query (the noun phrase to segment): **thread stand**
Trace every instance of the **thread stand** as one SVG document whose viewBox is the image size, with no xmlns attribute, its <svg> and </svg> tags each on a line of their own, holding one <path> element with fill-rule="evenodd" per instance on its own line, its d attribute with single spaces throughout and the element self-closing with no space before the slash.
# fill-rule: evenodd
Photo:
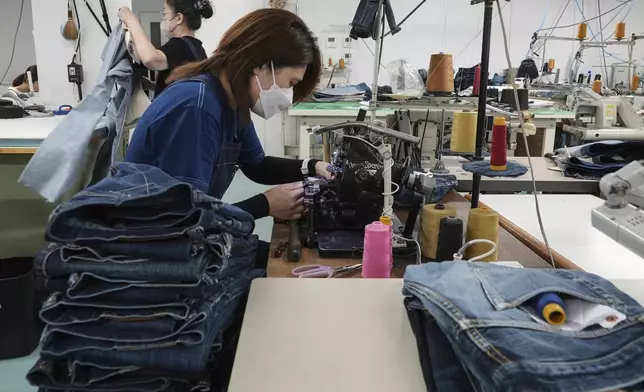
<svg viewBox="0 0 644 392">
<path fill-rule="evenodd" d="M 480 63 L 481 73 L 479 90 L 478 111 L 476 139 L 475 154 L 473 158 L 476 161 L 483 161 L 483 144 L 485 143 L 486 127 L 486 107 L 489 70 L 489 62 L 491 42 L 491 32 L 494 0 L 471 0 L 471 6 L 483 2 L 484 4 L 484 12 L 483 31 L 481 61 Z M 477 208 L 479 203 L 481 175 L 474 172 L 473 178 L 473 182 L 471 204 L 471 208 Z"/>
<path fill-rule="evenodd" d="M 444 142 L 444 137 L 446 122 L 446 112 L 443 108 L 441 115 L 441 122 L 438 133 L 438 145 L 439 147 L 435 153 L 435 157 L 437 161 L 433 169 L 431 169 L 431 172 L 437 174 L 448 174 L 449 172 L 441 158 L 442 158 L 441 150 L 442 150 Z"/>
</svg>

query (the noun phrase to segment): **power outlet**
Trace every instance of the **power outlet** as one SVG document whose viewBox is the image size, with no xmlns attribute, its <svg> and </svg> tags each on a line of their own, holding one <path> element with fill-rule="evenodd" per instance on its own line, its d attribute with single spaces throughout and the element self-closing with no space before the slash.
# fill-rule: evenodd
<svg viewBox="0 0 644 392">
<path fill-rule="evenodd" d="M 68 80 L 70 83 L 78 84 L 82 84 L 83 82 L 83 68 L 81 64 L 78 64 L 74 63 L 72 64 L 68 64 L 67 66 Z"/>
</svg>

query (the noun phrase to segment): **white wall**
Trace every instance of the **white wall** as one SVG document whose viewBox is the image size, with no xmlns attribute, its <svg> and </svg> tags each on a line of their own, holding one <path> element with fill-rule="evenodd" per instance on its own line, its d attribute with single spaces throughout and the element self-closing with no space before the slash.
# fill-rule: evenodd
<svg viewBox="0 0 644 392">
<path fill-rule="evenodd" d="M 392 60 L 403 58 L 419 69 L 428 67 L 430 55 L 441 51 L 454 55 L 454 67 L 470 67 L 480 62 L 481 38 L 479 34 L 483 25 L 483 4 L 471 6 L 469 1 L 428 0 L 402 27 L 402 32 L 385 39 L 382 64 L 386 65 Z M 504 8 L 504 18 L 509 34 L 512 64 L 516 67 L 525 57 L 532 34 L 540 25 L 545 13 L 546 19 L 543 27 L 553 26 L 567 0 L 513 0 L 508 3 L 501 1 Z M 319 34 L 323 52 L 335 51 L 324 47 L 324 40 L 329 34 L 322 33 L 331 26 L 348 25 L 352 20 L 359 0 L 326 0 L 324 8 L 315 0 L 300 0 L 300 15 L 314 31 Z M 361 41 L 354 41 L 352 49 L 353 56 L 350 82 L 371 81 L 373 73 L 373 56 Z M 493 20 L 490 68 L 492 73 L 507 69 L 499 20 Z M 574 2 L 585 3 L 584 14 L 588 19 L 598 15 L 596 1 L 572 0 L 558 25 L 566 25 L 580 22 L 583 18 Z M 549 41 L 547 57 L 555 58 L 558 66 L 565 67 L 578 44 L 564 41 Z M 626 19 L 628 33 L 643 33 L 644 29 L 641 21 L 644 16 L 644 1 L 633 1 L 631 10 Z M 392 5 L 399 22 L 420 0 L 394 0 Z M 594 49 L 585 51 L 585 63 L 582 67 L 586 72 L 589 66 L 593 66 L 593 74 L 599 71 L 600 50 Z M 632 4 L 628 4 L 601 19 L 605 25 L 618 12 L 620 13 L 605 31 L 612 33 L 616 22 L 621 20 Z M 576 27 L 555 30 L 555 35 L 573 37 L 576 33 Z M 601 0 L 602 13 L 621 3 L 616 0 Z M 636 58 L 640 63 L 644 63 L 644 40 L 635 48 Z M 627 58 L 626 47 L 611 47 L 609 51 L 623 59 Z M 589 22 L 590 29 L 595 33 L 599 32 L 599 20 Z M 388 76 L 381 71 L 380 83 L 388 83 Z M 374 44 L 372 40 L 366 40 L 367 44 L 373 50 Z M 617 60 L 607 56 L 607 64 Z"/>
<path fill-rule="evenodd" d="M 216 49 L 223 34 L 237 19 L 257 9 L 265 7 L 268 2 L 265 0 L 215 0 L 213 2 L 215 9 L 215 13 L 213 17 L 205 21 L 202 27 L 197 33 L 197 37 L 202 41 L 207 53 L 212 53 Z M 267 155 L 273 155 L 282 156 L 284 151 L 282 116 L 276 116 L 270 120 L 264 120 L 253 114 L 253 121 L 259 138 Z"/>
<path fill-rule="evenodd" d="M 24 6 L 22 12 L 22 18 L 16 40 L 16 46 L 13 60 L 2 84 L 10 85 L 14 78 L 25 71 L 30 66 L 36 63 L 36 57 L 32 32 L 33 28 L 31 0 L 24 0 Z M 14 37 L 20 18 L 21 0 L 2 0 L 2 11 L 0 15 L 0 78 L 9 65 L 14 41 Z"/>
<path fill-rule="evenodd" d="M 65 40 L 60 33 L 60 27 L 67 21 L 67 0 L 32 0 L 35 49 L 39 72 L 40 95 L 46 104 L 56 105 L 76 103 L 75 85 L 68 82 L 67 73 L 67 65 L 71 62 L 75 47 L 75 42 Z M 94 87 L 102 63 L 100 57 L 107 38 L 93 18 L 82 0 L 77 0 L 77 7 L 79 12 L 81 25 L 81 42 L 82 64 L 84 68 L 84 78 L 83 91 L 86 95 Z M 112 28 L 118 23 L 117 13 L 120 6 L 131 6 L 131 0 L 105 0 Z M 99 2 L 95 0 L 87 0 L 101 20 L 102 16 Z"/>
</svg>

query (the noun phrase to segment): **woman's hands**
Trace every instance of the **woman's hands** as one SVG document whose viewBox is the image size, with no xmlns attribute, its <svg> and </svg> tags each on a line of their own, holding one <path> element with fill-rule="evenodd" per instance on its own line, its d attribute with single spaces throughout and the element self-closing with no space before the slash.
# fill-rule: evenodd
<svg viewBox="0 0 644 392">
<path fill-rule="evenodd" d="M 118 12 L 118 18 L 127 26 L 129 26 L 133 20 L 137 20 L 135 15 L 130 8 L 125 6 L 126 7 L 121 7 Z"/>
<path fill-rule="evenodd" d="M 317 176 L 324 178 L 327 180 L 329 180 L 333 179 L 333 173 L 327 170 L 327 169 L 330 164 L 325 162 L 320 161 L 316 163 L 315 167 L 316 175 Z"/>
<path fill-rule="evenodd" d="M 304 211 L 304 205 L 303 201 L 304 191 L 304 185 L 300 182 L 288 184 L 277 186 L 268 190 L 264 194 L 268 201 L 269 205 L 269 213 L 272 217 L 284 220 L 299 219 Z"/>
</svg>

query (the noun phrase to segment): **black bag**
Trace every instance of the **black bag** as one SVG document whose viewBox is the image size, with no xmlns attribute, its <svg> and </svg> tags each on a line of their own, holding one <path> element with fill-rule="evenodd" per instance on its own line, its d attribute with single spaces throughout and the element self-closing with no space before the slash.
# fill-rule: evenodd
<svg viewBox="0 0 644 392">
<path fill-rule="evenodd" d="M 478 65 L 476 65 L 470 68 L 459 68 L 457 72 L 454 80 L 454 84 L 456 91 L 462 91 L 474 85 L 475 70 Z"/>
<path fill-rule="evenodd" d="M 40 305 L 36 295 L 35 276 L 33 272 L 33 263 L 32 258 L 10 258 L 8 259 L 0 259 L 0 359 L 12 359 L 29 355 L 36 349 L 39 343 L 42 326 L 37 315 Z"/>
<path fill-rule="evenodd" d="M 531 80 L 535 80 L 539 76 L 539 72 L 535 62 L 531 59 L 524 59 L 521 63 L 517 73 L 517 78 L 527 78 Z"/>
</svg>

